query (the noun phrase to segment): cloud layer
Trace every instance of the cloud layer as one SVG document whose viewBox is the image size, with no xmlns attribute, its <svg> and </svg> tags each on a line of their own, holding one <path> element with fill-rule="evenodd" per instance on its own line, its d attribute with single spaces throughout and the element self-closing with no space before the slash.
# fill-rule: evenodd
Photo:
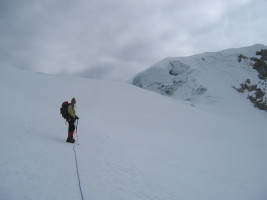
<svg viewBox="0 0 267 200">
<path fill-rule="evenodd" d="M 47 73 L 67 73 L 78 74 L 92 78 L 123 80 L 129 79 L 133 75 L 166 57 L 175 56 L 184 56 L 209 51 L 216 51 L 227 48 L 246 46 L 258 43 L 267 44 L 267 28 L 266 23 L 267 15 L 266 11 L 267 5 L 267 0 L 190 0 L 186 1 L 168 0 L 100 0 L 81 0 L 77 1 L 67 0 L 0 0 L 0 63 Z"/>
</svg>

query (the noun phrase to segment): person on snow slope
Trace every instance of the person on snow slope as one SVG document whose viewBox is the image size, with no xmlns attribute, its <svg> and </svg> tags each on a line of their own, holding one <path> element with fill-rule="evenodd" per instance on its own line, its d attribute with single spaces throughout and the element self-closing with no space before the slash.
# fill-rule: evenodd
<svg viewBox="0 0 267 200">
<path fill-rule="evenodd" d="M 75 142 L 75 139 L 73 137 L 75 129 L 75 120 L 78 120 L 79 118 L 76 114 L 75 107 L 76 101 L 77 100 L 73 97 L 70 104 L 69 103 L 68 110 L 69 115 L 68 124 L 69 124 L 68 131 L 68 137 L 66 141 L 66 142 L 73 143 Z"/>
</svg>

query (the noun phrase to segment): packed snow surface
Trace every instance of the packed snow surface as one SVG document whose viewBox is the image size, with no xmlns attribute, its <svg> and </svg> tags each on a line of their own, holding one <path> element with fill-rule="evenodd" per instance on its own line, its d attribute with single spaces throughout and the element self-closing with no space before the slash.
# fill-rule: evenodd
<svg viewBox="0 0 267 200">
<path fill-rule="evenodd" d="M 198 101 L 191 102 L 167 97 L 128 84 L 113 82 L 84 79 L 70 76 L 55 76 L 18 70 L 7 66 L 0 66 L 0 89 L 1 93 L 0 104 L 1 137 L 0 144 L 0 200 L 66 200 L 81 199 L 77 175 L 73 147 L 76 151 L 82 191 L 85 200 L 209 200 L 267 200 L 267 144 L 267 134 L 266 130 L 267 114 L 254 108 L 242 95 L 230 89 L 221 90 L 216 100 L 208 102 Z M 79 145 L 66 143 L 67 127 L 59 112 L 60 104 L 66 100 L 70 101 L 73 96 L 77 101 L 77 114 L 80 118 L 77 131 Z M 219 79 L 221 75 L 215 73 L 213 79 Z"/>
</svg>

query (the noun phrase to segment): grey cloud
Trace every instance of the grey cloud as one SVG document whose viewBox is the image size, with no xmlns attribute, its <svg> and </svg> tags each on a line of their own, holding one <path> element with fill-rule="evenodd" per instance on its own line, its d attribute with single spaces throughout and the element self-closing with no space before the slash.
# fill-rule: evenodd
<svg viewBox="0 0 267 200">
<path fill-rule="evenodd" d="M 48 73 L 69 73 L 82 74 L 87 77 L 94 78 L 121 79 L 145 68 L 166 57 L 173 56 L 183 56 L 208 51 L 216 51 L 226 48 L 250 45 L 254 43 L 266 43 L 266 31 L 265 20 L 267 15 L 264 9 L 267 5 L 265 0 L 240 0 L 236 1 L 228 0 L 190 0 L 186 1 L 168 0 L 143 1 L 135 0 L 126 1 L 122 0 L 93 0 L 89 1 L 85 0 L 78 1 L 64 0 L 43 0 L 1 0 L 0 5 L 0 47 L 0 59 L 1 63 Z"/>
</svg>

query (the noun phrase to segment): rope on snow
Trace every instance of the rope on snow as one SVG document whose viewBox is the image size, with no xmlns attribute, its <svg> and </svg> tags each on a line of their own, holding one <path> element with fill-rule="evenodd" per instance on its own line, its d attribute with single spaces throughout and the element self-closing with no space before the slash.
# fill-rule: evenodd
<svg viewBox="0 0 267 200">
<path fill-rule="evenodd" d="M 80 178 L 78 164 L 77 158 L 77 154 L 75 148 L 76 144 L 75 146 L 75 142 L 74 141 L 73 149 L 75 157 L 76 169 L 77 175 L 79 186 L 81 196 L 82 200 L 84 200 L 83 194 L 81 186 Z M 76 132 L 76 134 L 75 134 L 77 138 L 78 141 L 77 129 L 78 123 L 77 121 Z M 78 144 L 79 146 L 79 143 Z"/>
</svg>

